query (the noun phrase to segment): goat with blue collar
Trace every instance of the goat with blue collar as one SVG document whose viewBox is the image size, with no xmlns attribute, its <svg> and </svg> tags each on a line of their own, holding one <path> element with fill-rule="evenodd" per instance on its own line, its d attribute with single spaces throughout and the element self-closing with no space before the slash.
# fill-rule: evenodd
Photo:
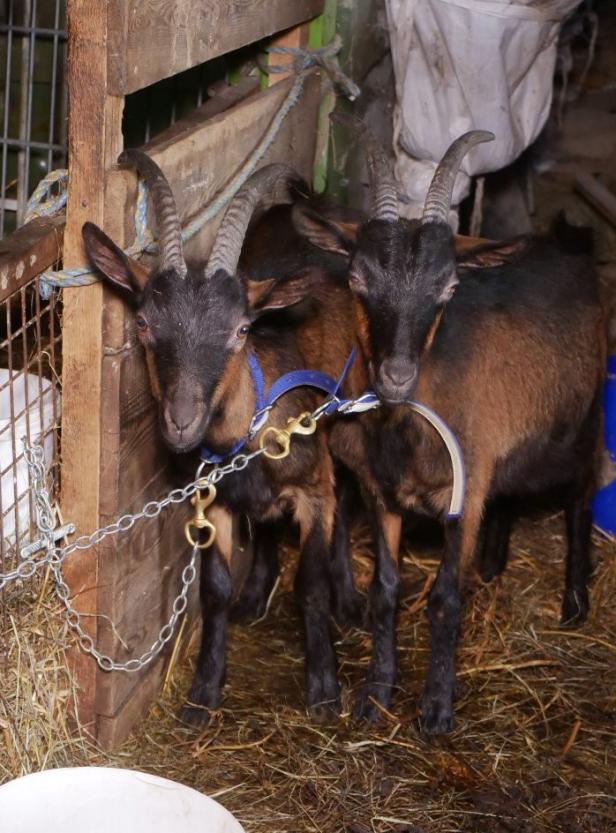
<svg viewBox="0 0 616 833">
<path fill-rule="evenodd" d="M 148 183 L 159 231 L 159 264 L 150 274 L 130 259 L 96 226 L 87 222 L 82 229 L 87 255 L 104 279 L 133 306 L 138 336 L 145 350 L 153 394 L 158 402 L 160 431 L 169 448 L 180 455 L 200 450 L 203 461 L 214 464 L 241 449 L 255 450 L 258 430 L 269 416 L 273 425 L 286 425 L 287 419 L 315 408 L 326 395 L 336 394 L 343 383 L 355 394 L 364 391 L 367 378 L 362 360 L 351 361 L 356 344 L 347 287 L 323 288 L 322 303 L 318 301 L 321 272 L 315 268 L 308 280 L 304 270 L 285 280 L 247 280 L 238 275 L 238 264 L 244 238 L 254 211 L 281 186 L 297 182 L 297 174 L 283 165 L 270 165 L 254 174 L 230 204 L 207 262 L 188 267 L 184 257 L 178 215 L 170 186 L 158 166 L 141 151 L 125 151 L 120 161 L 134 165 Z M 202 640 L 193 683 L 181 717 L 197 726 L 208 722 L 209 710 L 220 706 L 225 673 L 226 630 L 231 600 L 232 513 L 241 513 L 264 527 L 289 514 L 299 525 L 300 553 L 295 588 L 303 616 L 306 657 L 306 697 L 310 710 L 338 712 L 340 706 L 335 653 L 330 628 L 330 555 L 336 505 L 334 467 L 325 430 L 309 438 L 298 438 L 284 462 L 258 457 L 238 476 L 225 478 L 207 515 L 217 529 L 215 544 L 203 554 L 201 569 Z M 355 591 L 347 569 L 346 591 L 353 606 Z M 261 586 L 270 586 L 272 575 Z"/>
</svg>

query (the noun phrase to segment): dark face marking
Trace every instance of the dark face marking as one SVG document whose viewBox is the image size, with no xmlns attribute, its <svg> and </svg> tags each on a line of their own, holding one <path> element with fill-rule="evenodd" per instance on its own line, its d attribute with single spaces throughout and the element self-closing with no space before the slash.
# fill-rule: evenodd
<svg viewBox="0 0 616 833">
<path fill-rule="evenodd" d="M 204 268 L 189 268 L 185 278 L 172 269 L 150 273 L 138 263 L 127 257 L 104 232 L 92 223 L 86 223 L 81 230 L 87 254 L 102 276 L 135 310 L 136 331 L 145 350 L 152 391 L 159 405 L 159 420 L 163 438 L 174 452 L 189 452 L 200 444 L 213 420 L 224 420 L 226 404 L 232 399 L 246 401 L 238 387 L 242 364 L 246 362 L 251 324 L 263 314 L 297 304 L 311 293 L 311 283 L 301 272 L 284 280 L 273 279 L 257 282 L 228 275 L 222 269 L 206 279 Z M 238 438 L 247 426 L 238 426 Z"/>
<path fill-rule="evenodd" d="M 453 236 L 449 227 L 439 223 L 421 224 L 417 221 L 400 220 L 394 223 L 380 220 L 371 220 L 359 228 L 355 250 L 350 262 L 349 284 L 365 314 L 373 386 L 379 398 L 392 405 L 412 397 L 418 382 L 420 358 L 433 331 L 433 326 L 445 303 L 452 297 L 457 281 Z"/>
<path fill-rule="evenodd" d="M 146 285 L 139 301 L 136 317 L 138 334 L 150 358 L 150 365 L 157 377 L 151 381 L 159 391 L 159 420 L 163 438 L 174 452 L 188 452 L 200 444 L 220 403 L 218 385 L 232 356 L 245 348 L 251 319 L 242 283 L 220 271 L 207 280 L 201 270 L 189 270 L 184 281 L 172 271 L 154 273 Z"/>
</svg>

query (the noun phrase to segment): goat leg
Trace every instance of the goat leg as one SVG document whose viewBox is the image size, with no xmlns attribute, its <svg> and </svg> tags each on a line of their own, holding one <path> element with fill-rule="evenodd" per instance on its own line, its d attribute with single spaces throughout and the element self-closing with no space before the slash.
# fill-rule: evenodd
<svg viewBox="0 0 616 833">
<path fill-rule="evenodd" d="M 456 674 L 455 665 L 455 653 L 459 630 L 461 607 L 460 582 L 460 550 L 461 522 L 455 520 L 447 522 L 445 532 L 445 550 L 436 579 L 430 591 L 427 609 L 431 638 L 431 650 L 428 672 L 420 709 L 421 714 L 420 721 L 422 731 L 428 734 L 439 734 L 451 731 L 454 723 L 453 704 Z"/>
<path fill-rule="evenodd" d="M 245 581 L 240 594 L 230 611 L 230 618 L 232 622 L 249 621 L 259 619 L 265 614 L 268 601 L 272 590 L 279 573 L 279 564 L 278 551 L 281 533 L 279 525 L 272 522 L 260 522 L 255 524 L 253 559 L 249 574 Z"/>
<path fill-rule="evenodd" d="M 331 542 L 331 524 L 324 524 L 322 508 L 318 506 L 311 517 L 300 517 L 301 552 L 294 588 L 302 612 L 305 638 L 305 657 L 306 699 L 308 708 L 316 719 L 324 719 L 330 714 L 340 714 L 340 693 L 337 676 L 337 661 L 330 626 L 330 589 L 328 564 Z M 330 530 L 329 536 L 325 533 L 328 526 Z M 331 512 L 333 516 L 333 494 Z"/>
<path fill-rule="evenodd" d="M 333 616 L 337 624 L 343 628 L 363 624 L 366 608 L 366 597 L 356 589 L 353 575 L 350 536 L 352 509 L 354 493 L 348 472 L 339 470 L 336 479 L 336 508 L 330 565 L 331 575 Z"/>
<path fill-rule="evenodd" d="M 369 608 L 373 643 L 371 663 L 366 680 L 358 696 L 354 710 L 355 718 L 375 721 L 382 717 L 382 713 L 378 706 L 389 708 L 391 703 L 393 687 L 397 677 L 396 620 L 400 587 L 400 580 L 398 566 L 398 556 L 401 528 L 401 515 L 386 513 L 382 516 L 377 532 L 375 571 L 369 594 Z"/>
<path fill-rule="evenodd" d="M 589 607 L 588 585 L 592 570 L 590 554 L 592 522 L 591 506 L 590 506 L 594 483 L 593 473 L 591 469 L 582 474 L 569 488 L 565 504 L 565 515 L 567 544 L 565 590 L 562 604 L 561 623 L 567 626 L 578 626 L 586 620 Z"/>
<path fill-rule="evenodd" d="M 226 669 L 226 641 L 228 613 L 232 597 L 232 581 L 229 567 L 232 549 L 232 516 L 224 509 L 213 507 L 208 513 L 217 530 L 216 544 L 201 553 L 200 594 L 202 617 L 201 643 L 191 688 L 180 714 L 181 721 L 197 727 L 205 727 L 209 721 L 209 710 L 217 708 L 221 702 Z"/>
<path fill-rule="evenodd" d="M 487 583 L 504 572 L 507 564 L 509 553 L 509 545 L 512 526 L 515 516 L 513 502 L 504 498 L 497 498 L 488 505 L 486 513 L 484 536 L 480 564 L 480 574 L 483 581 Z"/>
</svg>

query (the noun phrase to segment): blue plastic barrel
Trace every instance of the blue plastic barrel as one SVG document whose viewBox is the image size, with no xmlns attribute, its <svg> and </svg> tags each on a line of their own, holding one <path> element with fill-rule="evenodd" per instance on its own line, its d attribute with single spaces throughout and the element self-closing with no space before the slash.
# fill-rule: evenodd
<svg viewBox="0 0 616 833">
<path fill-rule="evenodd" d="M 608 358 L 608 363 L 607 376 L 604 391 L 605 429 L 605 440 L 606 446 L 610 454 L 611 459 L 616 462 L 616 355 L 613 355 Z"/>
<path fill-rule="evenodd" d="M 612 462 L 616 463 L 616 354 L 608 358 L 607 376 L 604 391 L 604 417 L 605 443 Z M 597 492 L 594 498 L 592 507 L 594 524 L 608 534 L 616 535 L 616 480 L 613 480 Z"/>
</svg>

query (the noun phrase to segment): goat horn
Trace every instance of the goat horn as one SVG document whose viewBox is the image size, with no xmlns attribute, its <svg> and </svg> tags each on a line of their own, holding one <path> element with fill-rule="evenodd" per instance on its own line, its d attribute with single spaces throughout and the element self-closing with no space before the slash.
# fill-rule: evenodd
<svg viewBox="0 0 616 833">
<path fill-rule="evenodd" d="M 136 168 L 147 184 L 154 208 L 159 236 L 159 269 L 174 269 L 183 279 L 188 271 L 184 259 L 181 235 L 181 226 L 174 197 L 168 182 L 158 165 L 148 156 L 143 151 L 133 149 L 123 151 L 118 158 L 119 164 L 128 164 Z"/>
<path fill-rule="evenodd" d="M 464 134 L 454 141 L 446 152 L 438 166 L 432 180 L 425 200 L 422 218 L 422 222 L 429 222 L 442 221 L 449 224 L 449 214 L 456 177 L 463 159 L 472 147 L 477 144 L 494 140 L 494 134 L 488 131 L 475 130 Z"/>
<path fill-rule="evenodd" d="M 210 277 L 219 270 L 223 270 L 230 276 L 235 275 L 237 268 L 247 228 L 256 208 L 261 205 L 291 202 L 289 189 L 292 184 L 305 187 L 303 181 L 293 169 L 283 164 L 271 164 L 253 173 L 233 198 L 225 214 L 216 236 L 206 270 L 206 277 Z"/>
<path fill-rule="evenodd" d="M 395 221 L 399 218 L 397 185 L 393 176 L 391 163 L 386 154 L 382 145 L 371 130 L 358 118 L 348 114 L 334 113 L 329 117 L 332 121 L 340 123 L 359 133 L 364 142 L 373 200 L 373 218 L 391 221 Z"/>
</svg>

